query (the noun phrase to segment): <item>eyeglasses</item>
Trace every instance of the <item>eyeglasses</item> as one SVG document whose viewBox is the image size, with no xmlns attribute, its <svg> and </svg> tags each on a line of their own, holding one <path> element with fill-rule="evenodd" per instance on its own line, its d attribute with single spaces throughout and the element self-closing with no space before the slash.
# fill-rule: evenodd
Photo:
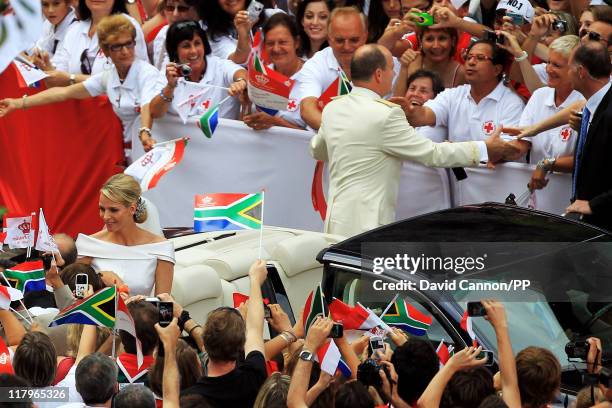
<svg viewBox="0 0 612 408">
<path fill-rule="evenodd" d="M 598 33 L 593 31 L 586 31 L 585 35 L 589 37 L 587 38 L 592 41 L 597 41 L 597 42 L 601 41 L 601 34 Z"/>
<path fill-rule="evenodd" d="M 126 43 L 120 44 L 115 44 L 109 45 L 109 49 L 113 52 L 117 52 L 124 48 L 127 50 L 130 50 L 134 48 L 136 43 L 132 39 L 132 41 Z"/>
<path fill-rule="evenodd" d="M 180 13 L 185 13 L 189 11 L 191 7 L 190 6 L 178 5 L 172 6 L 174 5 L 166 5 L 165 7 L 165 11 L 171 13 L 172 13 L 176 10 Z"/>
<path fill-rule="evenodd" d="M 88 49 L 84 49 L 80 57 L 80 64 L 81 62 L 80 69 L 82 74 L 87 75 L 91 75 L 92 67 L 92 63 L 88 55 Z"/>
<path fill-rule="evenodd" d="M 482 54 L 465 54 L 463 57 L 465 61 L 465 62 L 469 62 L 470 60 L 474 59 L 478 62 L 481 62 L 489 60 L 489 61 L 493 61 L 493 58 Z"/>
</svg>

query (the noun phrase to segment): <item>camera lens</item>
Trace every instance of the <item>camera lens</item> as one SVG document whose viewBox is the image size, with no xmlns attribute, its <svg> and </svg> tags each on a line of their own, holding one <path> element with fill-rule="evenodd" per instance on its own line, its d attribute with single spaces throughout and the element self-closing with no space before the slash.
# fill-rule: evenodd
<svg viewBox="0 0 612 408">
<path fill-rule="evenodd" d="M 192 72 L 192 70 L 190 66 L 186 64 L 183 64 L 178 67 L 180 67 L 181 75 L 185 77 L 190 76 Z"/>
</svg>

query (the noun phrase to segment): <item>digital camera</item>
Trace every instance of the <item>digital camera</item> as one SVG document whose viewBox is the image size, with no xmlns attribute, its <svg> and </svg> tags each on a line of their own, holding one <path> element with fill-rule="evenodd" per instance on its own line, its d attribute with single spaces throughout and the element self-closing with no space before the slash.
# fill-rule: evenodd
<svg viewBox="0 0 612 408">
<path fill-rule="evenodd" d="M 383 369 L 388 379 L 390 379 L 390 375 L 388 370 L 386 366 L 380 364 L 374 359 L 369 358 L 358 366 L 357 378 L 363 385 L 367 386 L 371 386 L 378 387 L 382 386 L 382 380 L 380 376 L 379 371 Z"/>
</svg>

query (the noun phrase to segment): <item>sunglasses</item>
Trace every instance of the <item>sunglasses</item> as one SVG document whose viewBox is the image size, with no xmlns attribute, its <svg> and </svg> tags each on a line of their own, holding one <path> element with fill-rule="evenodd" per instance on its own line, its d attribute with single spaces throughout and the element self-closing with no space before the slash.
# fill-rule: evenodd
<svg viewBox="0 0 612 408">
<path fill-rule="evenodd" d="M 124 48 L 128 50 L 134 49 L 136 43 L 132 39 L 132 41 L 126 43 L 120 44 L 115 44 L 109 45 L 109 50 L 113 52 L 117 52 Z"/>
<path fill-rule="evenodd" d="M 181 29 L 189 27 L 194 28 L 196 28 L 200 25 L 194 21 L 185 21 L 176 24 L 176 29 Z"/>
<path fill-rule="evenodd" d="M 172 13 L 173 12 L 176 10 L 180 13 L 185 13 L 189 11 L 190 10 L 190 6 L 178 5 L 173 6 L 171 5 L 166 5 L 165 7 L 165 11 L 168 12 Z"/>
<path fill-rule="evenodd" d="M 88 54 L 88 49 L 84 49 L 80 57 L 80 69 L 82 74 L 87 75 L 91 75 L 92 67 L 92 62 L 89 57 Z"/>
<path fill-rule="evenodd" d="M 587 35 L 589 40 L 593 41 L 597 41 L 597 42 L 601 41 L 601 34 L 598 33 L 593 31 L 588 31 L 584 34 Z"/>
</svg>

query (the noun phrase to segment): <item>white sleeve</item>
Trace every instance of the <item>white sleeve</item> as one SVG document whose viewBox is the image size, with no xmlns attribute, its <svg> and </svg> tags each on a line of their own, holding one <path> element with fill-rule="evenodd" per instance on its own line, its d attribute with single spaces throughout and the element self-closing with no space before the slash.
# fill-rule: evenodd
<svg viewBox="0 0 612 408">
<path fill-rule="evenodd" d="M 164 61 L 164 57 L 166 56 L 165 50 L 165 34 L 168 32 L 162 28 L 158 34 L 155 38 L 153 42 L 153 63 L 155 67 L 159 70 L 162 66 Z M 163 33 L 164 35 L 159 35 Z"/>
<path fill-rule="evenodd" d="M 88 92 L 92 96 L 97 96 L 101 95 L 106 94 L 107 83 L 108 79 L 108 71 L 104 71 L 97 74 L 91 76 L 86 80 L 83 83 Z"/>
<path fill-rule="evenodd" d="M 314 97 L 319 98 L 324 91 L 321 84 L 323 82 L 320 73 L 322 69 L 328 69 L 328 67 L 317 66 L 316 61 L 312 60 L 307 61 L 296 76 L 296 87 L 298 87 L 297 92 L 301 98 Z"/>
<path fill-rule="evenodd" d="M 131 21 L 134 26 L 136 30 L 136 45 L 135 49 L 136 57 L 148 63 L 149 61 L 146 43 L 142 29 L 139 23 L 132 17 L 126 14 L 122 14 L 125 16 Z"/>
<path fill-rule="evenodd" d="M 222 66 L 223 81 L 226 86 L 229 86 L 233 82 L 234 82 L 233 78 L 236 72 L 240 70 L 244 70 L 244 68 L 230 60 L 226 59 L 222 59 L 220 62 Z"/>
<path fill-rule="evenodd" d="M 140 96 L 141 106 L 142 106 L 150 102 L 159 92 L 157 83 L 159 76 L 159 71 L 155 67 L 151 66 L 145 66 L 145 69 L 141 70 L 138 80 L 139 80 Z"/>
<path fill-rule="evenodd" d="M 455 89 L 459 88 L 450 88 L 445 90 L 439 94 L 433 99 L 426 102 L 424 106 L 429 107 L 434 113 L 436 117 L 436 126 L 444 126 L 448 127 L 448 121 L 451 103 L 457 100 L 456 95 Z"/>
</svg>

